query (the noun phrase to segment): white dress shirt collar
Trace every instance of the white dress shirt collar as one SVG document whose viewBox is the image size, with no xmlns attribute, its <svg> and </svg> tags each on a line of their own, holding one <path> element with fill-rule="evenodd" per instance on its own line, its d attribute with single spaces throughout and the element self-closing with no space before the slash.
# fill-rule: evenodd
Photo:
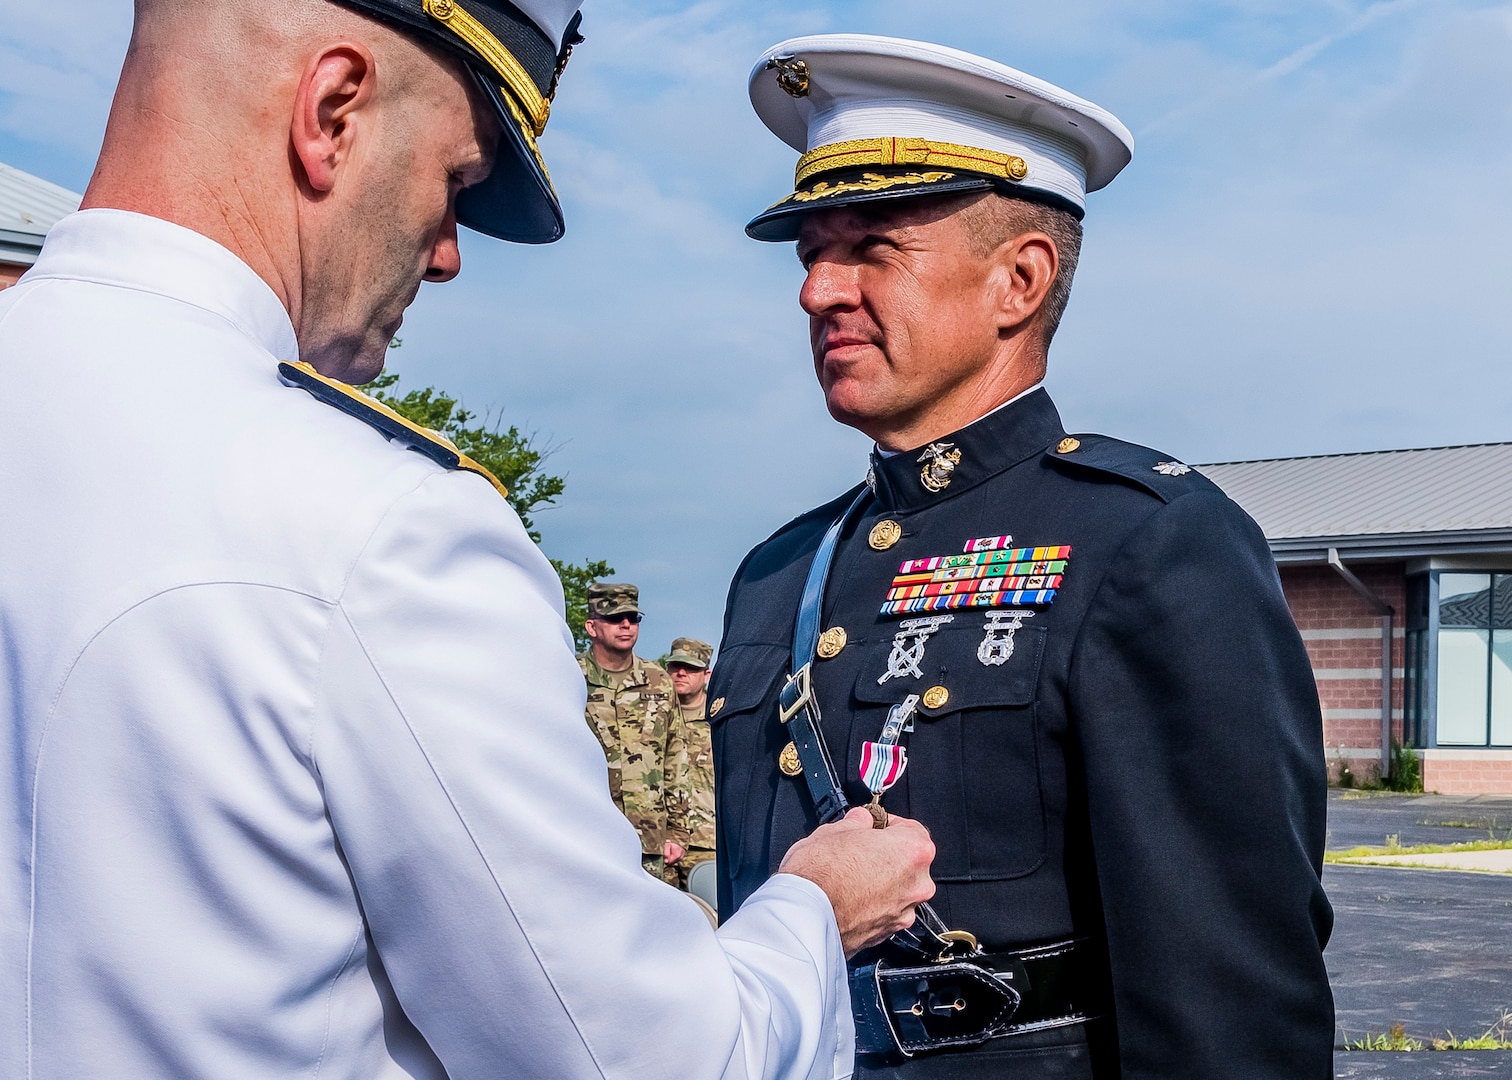
<svg viewBox="0 0 1512 1080">
<path fill-rule="evenodd" d="M 298 360 L 298 343 L 288 313 L 269 285 L 231 251 L 197 232 L 151 216 L 126 211 L 102 208 L 82 210 L 61 219 L 51 228 L 35 265 L 22 277 L 22 283 L 47 278 L 82 280 L 163 295 L 220 316 L 279 359 Z"/>
</svg>

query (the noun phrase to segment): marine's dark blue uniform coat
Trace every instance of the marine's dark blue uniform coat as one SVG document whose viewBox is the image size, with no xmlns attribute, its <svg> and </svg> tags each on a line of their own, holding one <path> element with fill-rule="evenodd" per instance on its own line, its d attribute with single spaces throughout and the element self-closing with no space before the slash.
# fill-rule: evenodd
<svg viewBox="0 0 1512 1080">
<path fill-rule="evenodd" d="M 974 932 L 989 951 L 1085 935 L 1110 972 L 1112 1016 L 1100 1023 L 996 1040 L 974 1051 L 921 1056 L 896 1068 L 900 1077 L 1122 1077 L 1126 1080 L 1309 1077 L 1331 1076 L 1332 1002 L 1321 953 L 1333 919 L 1318 876 L 1324 839 L 1325 781 L 1319 705 L 1311 670 L 1262 534 L 1241 510 L 1200 474 L 1164 475 L 1155 451 L 1095 435 L 1060 453 L 1064 430 L 1048 395 L 1039 390 L 945 439 L 961 455 L 942 491 L 929 491 L 914 452 L 874 461 L 875 497 L 841 542 L 826 592 L 821 627 L 844 627 L 848 644 L 813 670 L 826 738 L 853 805 L 869 798 L 857 775 L 861 743 L 878 737 L 890 705 L 937 685 L 949 691 L 944 705 L 923 711 L 907 741 L 909 768 L 883 804 L 928 826 L 937 846 L 935 907 L 949 926 Z M 774 871 L 787 848 L 817 824 L 802 781 L 781 774 L 777 757 L 787 741 L 776 710 L 802 583 L 821 534 L 856 494 L 852 492 L 790 523 L 749 555 L 734 579 L 710 695 L 717 775 L 721 913 L 728 915 Z M 961 608 L 926 641 L 919 676 L 885 677 L 900 619 L 878 613 L 902 560 L 961 553 L 968 540 L 1004 534 L 1018 547 L 1069 545 L 1073 550 L 1053 604 L 1033 607 L 1001 666 L 981 662 L 986 611 Z M 880 552 L 867 543 L 873 525 L 886 518 L 902 526 L 901 540 Z M 894 1075 L 893 1067 L 865 1061 L 858 1075 Z"/>
</svg>

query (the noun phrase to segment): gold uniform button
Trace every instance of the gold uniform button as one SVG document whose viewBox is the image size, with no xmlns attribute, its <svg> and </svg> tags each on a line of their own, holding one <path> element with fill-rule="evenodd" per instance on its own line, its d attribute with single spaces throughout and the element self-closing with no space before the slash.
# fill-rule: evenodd
<svg viewBox="0 0 1512 1080">
<path fill-rule="evenodd" d="M 847 644 L 847 633 L 843 627 L 836 626 L 824 631 L 819 638 L 816 651 L 819 659 L 829 659 L 839 654 Z"/>
<path fill-rule="evenodd" d="M 1079 440 L 1073 437 L 1066 437 L 1059 442 L 1056 449 L 1058 454 L 1068 454 L 1078 449 L 1081 444 Z"/>
<path fill-rule="evenodd" d="M 922 696 L 922 702 L 925 707 L 931 709 L 937 709 L 943 706 L 948 702 L 950 695 L 948 689 L 941 685 L 935 685 L 926 690 Z"/>
<path fill-rule="evenodd" d="M 901 537 L 902 531 L 900 524 L 890 519 L 885 519 L 876 523 L 870 532 L 868 541 L 871 548 L 878 551 L 886 550 L 896 544 Z"/>
<path fill-rule="evenodd" d="M 789 742 L 783 748 L 779 757 L 779 768 L 786 775 L 792 777 L 800 775 L 803 771 L 796 747 L 793 742 Z"/>
<path fill-rule="evenodd" d="M 725 704 L 725 697 L 719 697 L 712 702 L 709 708 L 709 717 L 715 716 L 721 711 Z"/>
</svg>

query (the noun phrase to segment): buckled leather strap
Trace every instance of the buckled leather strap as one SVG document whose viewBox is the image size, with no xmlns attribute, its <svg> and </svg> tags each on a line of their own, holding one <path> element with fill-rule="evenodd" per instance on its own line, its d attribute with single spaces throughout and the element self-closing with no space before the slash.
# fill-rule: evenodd
<svg viewBox="0 0 1512 1080">
<path fill-rule="evenodd" d="M 811 667 L 816 655 L 824 589 L 842 531 L 871 495 L 869 489 L 863 488 L 847 509 L 830 526 L 822 539 L 809 568 L 795 621 L 792 652 L 792 674 L 779 692 L 779 716 L 796 749 L 806 785 L 813 800 L 819 823 L 828 823 L 843 817 L 848 807 L 820 729 L 821 716 L 810 686 Z"/>
<path fill-rule="evenodd" d="M 911 966 L 890 964 L 885 960 L 851 970 L 850 981 L 858 1053 L 914 1055 L 953 1047 L 973 1046 L 994 1039 L 1083 1022 L 1095 1016 L 1098 1006 L 1084 991 L 1097 982 L 1086 970 L 1086 948 L 1069 941 L 1033 949 L 977 954 L 940 963 Z"/>
</svg>

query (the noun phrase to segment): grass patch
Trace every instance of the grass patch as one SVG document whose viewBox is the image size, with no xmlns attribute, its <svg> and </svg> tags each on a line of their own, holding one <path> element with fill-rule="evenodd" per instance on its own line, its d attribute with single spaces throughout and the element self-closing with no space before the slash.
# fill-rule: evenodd
<svg viewBox="0 0 1512 1080">
<path fill-rule="evenodd" d="M 1398 835 L 1388 835 L 1384 846 L 1358 846 L 1347 850 L 1325 852 L 1324 862 L 1342 862 L 1384 855 L 1402 855 L 1435 854 L 1512 849 L 1512 839 L 1490 839 L 1451 844 L 1426 844 L 1400 845 Z"/>
<path fill-rule="evenodd" d="M 1456 1037 L 1451 1030 L 1442 1038 L 1421 1039 L 1407 1034 L 1403 1023 L 1394 1024 L 1387 1032 L 1352 1040 L 1345 1038 L 1344 1049 L 1354 1051 L 1373 1051 L 1404 1052 L 1427 1051 L 1512 1050 L 1512 1012 L 1504 1011 L 1499 1021 L 1480 1036 L 1465 1038 Z"/>
</svg>

